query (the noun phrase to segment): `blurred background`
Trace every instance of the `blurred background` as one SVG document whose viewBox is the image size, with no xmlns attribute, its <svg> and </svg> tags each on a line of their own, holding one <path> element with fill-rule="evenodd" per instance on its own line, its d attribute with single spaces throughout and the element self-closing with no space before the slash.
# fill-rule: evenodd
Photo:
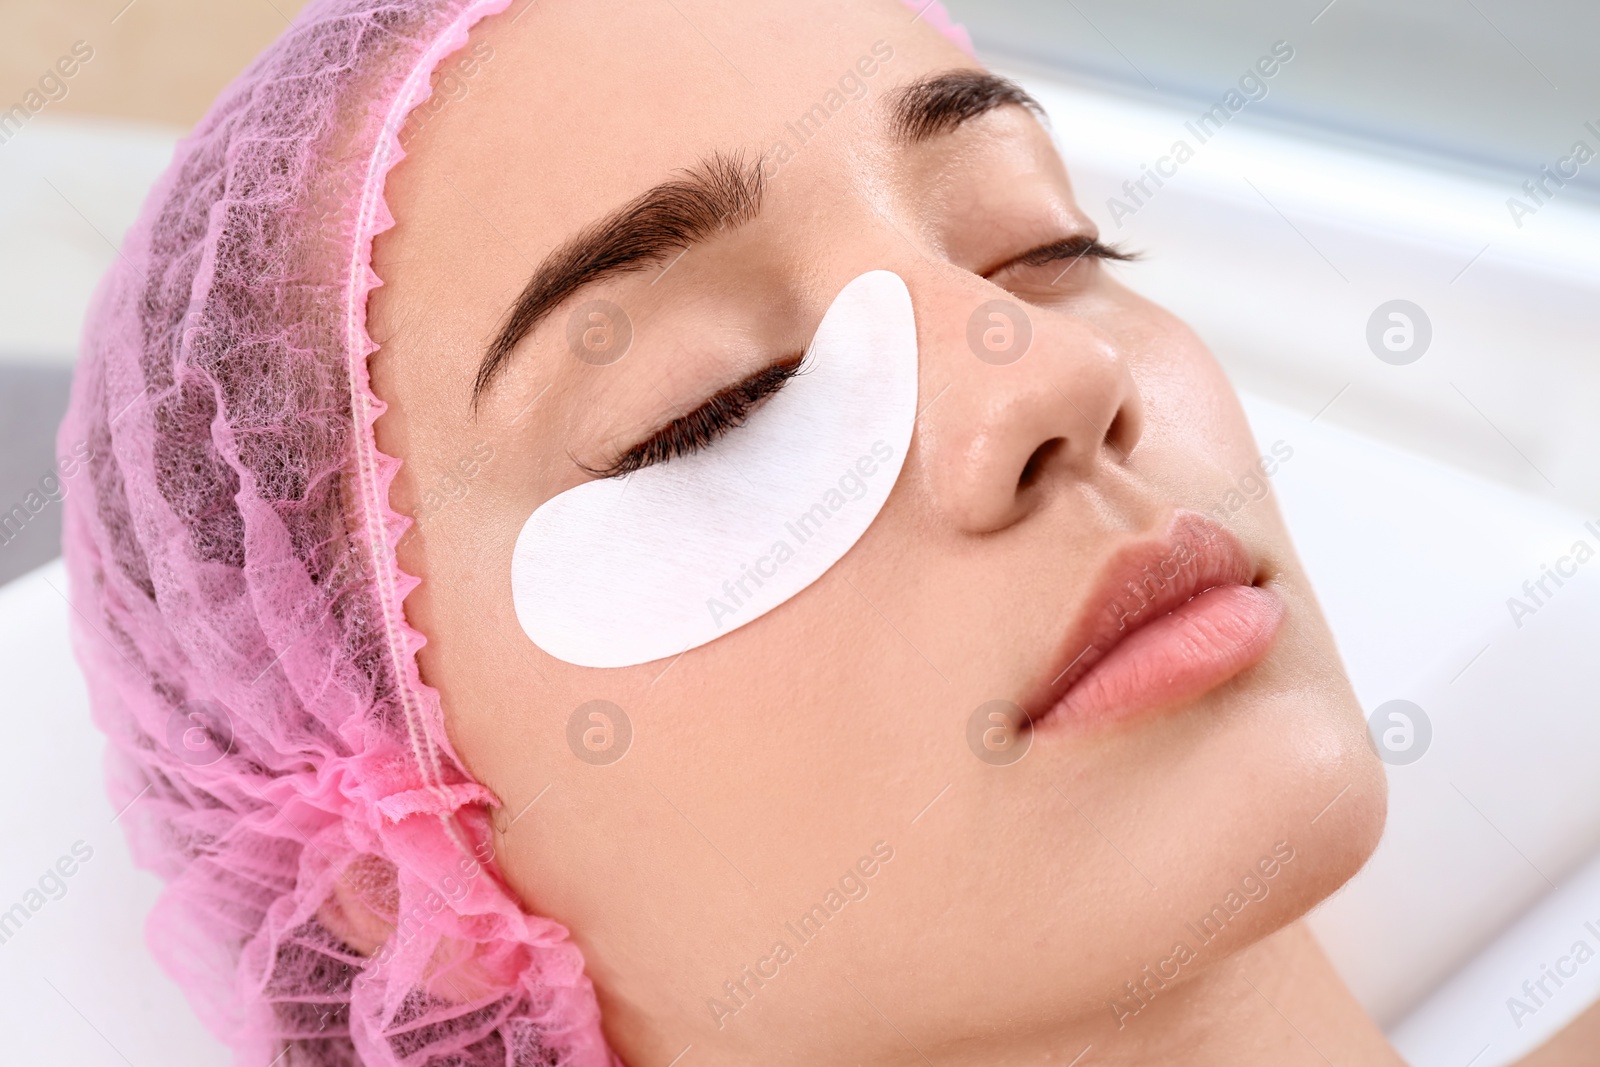
<svg viewBox="0 0 1600 1067">
<path fill-rule="evenodd" d="M 1313 925 L 1353 989 L 1414 1065 L 1494 1067 L 1529 1052 L 1600 999 L 1600 963 L 1571 980 L 1534 1020 L 1507 1020 L 1505 1002 L 1600 918 L 1600 561 L 1550 587 L 1527 617 L 1507 609 L 1580 542 L 1600 550 L 1600 3 L 1569 0 L 945 0 L 990 64 L 1020 80 L 1044 103 L 1082 204 L 1110 238 L 1147 254 L 1124 277 L 1197 328 L 1240 390 L 1263 452 L 1277 442 L 1294 453 L 1272 481 L 1378 740 L 1402 702 L 1418 740 L 1408 751 L 1378 750 L 1390 766 L 1391 814 L 1384 842 L 1366 871 L 1313 916 Z M 53 433 L 64 409 L 83 311 L 176 141 L 224 86 L 302 7 L 298 0 L 0 0 L 0 667 L 25 726 L 0 755 L 0 807 L 23 811 L 51 784 L 52 814 L 18 828 L 0 872 L 0 908 L 78 835 L 108 856 L 15 944 L 0 939 L 0 1022 L 21 1062 L 200 1064 L 222 1059 L 141 948 L 138 927 L 155 893 L 154 879 L 134 872 L 85 751 L 100 749 L 67 648 L 59 566 L 60 506 L 37 492 L 54 467 Z M 1549 1063 L 1600 1063 L 1600 1015 L 1590 1010 L 1589 1056 Z"/>
<path fill-rule="evenodd" d="M 1409 158 L 1453 169 L 1470 168 L 1522 181 L 1528 171 L 1564 152 L 1600 100 L 1600 64 L 1594 63 L 1593 44 L 1600 39 L 1600 6 L 1578 0 L 1248 0 L 1216 0 L 1200 4 L 1169 0 L 956 0 L 947 6 L 972 28 L 980 48 L 994 57 L 1031 63 L 1126 92 L 1205 100 L 1207 105 L 1255 59 L 1263 44 L 1283 39 L 1299 47 L 1292 74 L 1251 114 L 1392 156 Z M 1578 181 L 1592 194 L 1600 191 L 1600 175 L 1585 172 Z"/>
</svg>

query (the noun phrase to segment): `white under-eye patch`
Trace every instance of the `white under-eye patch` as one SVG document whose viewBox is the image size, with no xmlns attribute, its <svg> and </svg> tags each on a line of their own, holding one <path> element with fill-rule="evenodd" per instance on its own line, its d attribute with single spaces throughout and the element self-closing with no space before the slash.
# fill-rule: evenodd
<svg viewBox="0 0 1600 1067">
<path fill-rule="evenodd" d="M 917 331 L 909 293 L 899 275 L 880 270 L 862 274 L 844 287 L 826 312 L 806 357 L 805 369 L 749 416 L 748 421 L 705 449 L 619 477 L 588 482 L 555 496 L 535 511 L 521 530 L 512 561 L 513 600 L 519 623 L 537 646 L 559 659 L 586 667 L 623 667 L 678 655 L 749 623 L 807 588 L 850 549 L 879 514 L 902 468 L 917 412 Z"/>
</svg>

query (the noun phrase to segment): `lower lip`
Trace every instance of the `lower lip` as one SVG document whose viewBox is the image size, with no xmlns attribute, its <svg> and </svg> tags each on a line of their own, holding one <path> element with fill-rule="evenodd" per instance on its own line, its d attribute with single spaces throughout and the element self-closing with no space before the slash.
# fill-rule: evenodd
<svg viewBox="0 0 1600 1067">
<path fill-rule="evenodd" d="M 1093 725 L 1188 703 L 1261 661 L 1270 647 L 1283 617 L 1283 603 L 1273 592 L 1257 587 L 1227 584 L 1203 592 L 1169 614 L 1147 624 L 1123 640 L 1073 684 L 1072 688 L 1040 719 Z"/>
</svg>

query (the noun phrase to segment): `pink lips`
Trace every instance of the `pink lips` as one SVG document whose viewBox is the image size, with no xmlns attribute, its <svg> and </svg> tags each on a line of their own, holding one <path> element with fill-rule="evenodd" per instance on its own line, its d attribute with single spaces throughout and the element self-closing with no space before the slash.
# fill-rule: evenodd
<svg viewBox="0 0 1600 1067">
<path fill-rule="evenodd" d="M 1254 585 L 1254 570 L 1244 549 L 1228 531 L 1196 512 L 1178 512 L 1164 536 L 1130 545 L 1112 557 L 1086 609 L 1069 633 L 1053 672 L 1025 706 L 1036 725 L 1052 722 L 1103 723 L 1192 701 L 1260 661 L 1269 649 L 1283 617 L 1283 604 L 1273 592 Z"/>
</svg>

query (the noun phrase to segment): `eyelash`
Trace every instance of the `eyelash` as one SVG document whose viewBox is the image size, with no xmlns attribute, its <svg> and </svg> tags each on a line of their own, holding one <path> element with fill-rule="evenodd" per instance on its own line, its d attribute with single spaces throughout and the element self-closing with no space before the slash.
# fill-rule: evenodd
<svg viewBox="0 0 1600 1067">
<path fill-rule="evenodd" d="M 1085 258 L 1118 261 L 1133 261 L 1139 258 L 1139 253 L 1125 251 L 1119 246 L 1082 235 L 1076 235 L 1050 242 L 1025 252 L 985 275 L 991 277 L 1013 267 L 1042 266 L 1071 260 L 1074 265 L 1077 260 Z"/>
<path fill-rule="evenodd" d="M 620 477 L 654 465 L 704 449 L 726 434 L 744 423 L 760 403 L 776 393 L 791 379 L 804 370 L 804 356 L 794 356 L 783 362 L 767 367 L 746 379 L 716 393 L 695 410 L 672 421 L 604 468 L 582 468 L 596 478 Z"/>
<path fill-rule="evenodd" d="M 617 478 L 703 449 L 745 422 L 759 404 L 778 392 L 790 379 L 803 371 L 804 356 L 793 356 L 715 394 L 697 409 L 671 422 L 603 468 L 592 468 L 579 463 L 580 468 L 595 478 Z M 1139 255 L 1087 236 L 1077 235 L 1032 248 L 984 276 L 991 277 L 1013 267 L 1041 266 L 1086 258 L 1119 261 L 1134 261 Z"/>
</svg>

